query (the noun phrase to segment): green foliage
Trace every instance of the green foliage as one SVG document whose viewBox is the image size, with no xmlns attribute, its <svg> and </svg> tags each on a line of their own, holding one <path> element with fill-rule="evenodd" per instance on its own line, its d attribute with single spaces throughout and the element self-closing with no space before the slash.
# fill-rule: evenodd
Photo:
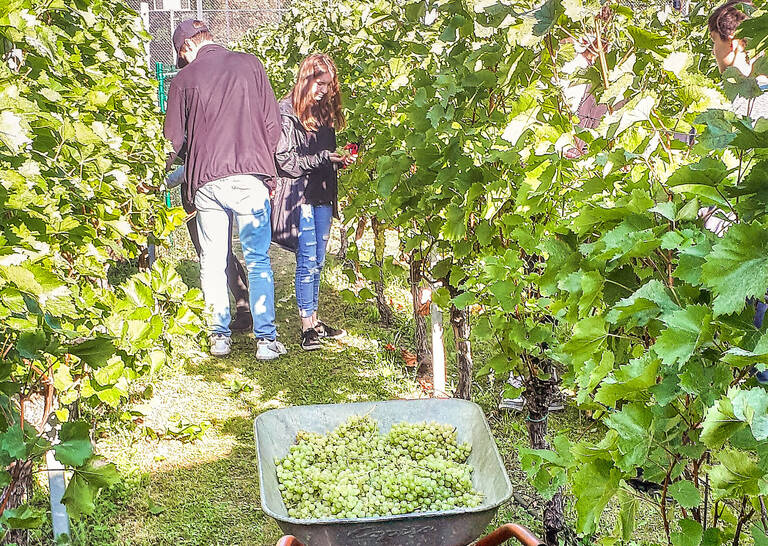
<svg viewBox="0 0 768 546">
<path fill-rule="evenodd" d="M 161 120 L 154 102 L 154 86 L 144 65 L 146 35 L 136 14 L 116 0 L 34 2 L 27 0 L 11 0 L 0 7 L 0 288 L 0 407 L 0 456 L 4 467 L 14 461 L 39 461 L 51 446 L 57 459 L 73 472 L 64 500 L 72 515 L 91 512 L 97 491 L 118 479 L 114 466 L 100 462 L 93 452 L 89 423 L 69 420 L 69 407 L 104 404 L 115 407 L 129 395 L 130 382 L 164 364 L 174 335 L 198 333 L 201 306 L 199 291 L 189 291 L 171 266 L 160 262 L 115 288 L 106 282 L 109 269 L 138 256 L 147 243 L 161 241 L 184 219 L 183 211 L 165 209 L 155 188 L 162 186 L 165 150 Z M 24 424 L 19 404 L 35 393 L 45 393 L 47 403 L 56 397 L 61 442 L 52 447 L 29 423 Z M 21 508 L 4 512 L 0 524 L 7 529 L 39 525 L 40 516 Z M 4 471 L 5 494 L 16 485 Z"/>
<path fill-rule="evenodd" d="M 289 89 L 292 70 L 309 51 L 322 50 L 336 59 L 348 110 L 348 139 L 362 141 L 360 161 L 343 181 L 348 216 L 372 215 L 401 234 L 401 250 L 419 256 L 430 279 L 444 283 L 434 302 L 480 311 L 474 336 L 494 341 L 496 350 L 481 371 L 541 378 L 551 374 L 550 360 L 558 363 L 581 408 L 591 410 L 608 429 L 602 442 L 554 443 L 555 454 L 533 450 L 524 454 L 523 463 L 537 488 L 548 496 L 566 483 L 576 498 L 577 532 L 609 545 L 631 537 L 638 504 L 660 511 L 670 544 L 732 543 L 756 512 L 751 503 L 768 489 L 760 470 L 767 469 L 765 387 L 756 384 L 751 367 L 766 365 L 765 327 L 753 327 L 754 308 L 747 298 L 762 298 L 768 286 L 766 255 L 768 196 L 764 189 L 768 126 L 730 113 L 709 48 L 706 18 L 715 3 L 698 3 L 686 19 L 669 7 L 634 10 L 616 5 L 607 19 L 596 4 L 553 0 L 540 5 L 447 1 L 424 3 L 370 2 L 298 2 L 280 25 L 245 40 L 242 46 L 263 58 L 280 91 Z M 607 111 L 589 129 L 577 126 L 578 84 L 585 84 Z M 766 63 L 758 59 L 752 78 L 725 73 L 724 94 L 755 97 L 755 76 L 765 72 Z M 764 2 L 757 2 L 754 18 L 744 31 L 756 56 L 766 47 Z M 575 66 L 576 52 L 570 37 L 601 35 L 594 62 Z M 723 238 L 705 229 L 698 212 L 712 206 L 729 227 Z M 599 520 L 605 506 L 614 500 L 622 504 L 622 520 L 609 537 Z M 629 484 L 640 475 L 660 493 L 635 499 Z M 682 141 L 693 130 L 695 146 Z M 700 505 L 719 506 L 705 513 Z"/>
</svg>

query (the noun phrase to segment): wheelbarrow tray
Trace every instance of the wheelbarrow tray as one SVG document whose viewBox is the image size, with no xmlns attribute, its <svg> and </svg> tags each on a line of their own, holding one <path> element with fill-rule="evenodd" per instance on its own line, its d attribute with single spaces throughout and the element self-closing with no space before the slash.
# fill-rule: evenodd
<svg viewBox="0 0 768 546">
<path fill-rule="evenodd" d="M 258 456 L 261 502 L 264 512 L 275 519 L 283 531 L 296 537 L 309 546 L 356 546 L 379 545 L 404 546 L 466 546 L 479 536 L 490 522 L 499 506 L 509 498 L 512 492 L 511 484 L 481 408 L 472 402 L 456 399 L 427 399 L 298 406 L 267 411 L 255 418 L 254 427 Z M 468 462 L 474 469 L 472 480 L 474 488 L 485 496 L 479 507 L 354 519 L 298 519 L 289 517 L 278 488 L 275 461 L 287 455 L 300 430 L 326 434 L 354 415 L 368 415 L 377 422 L 381 433 L 386 434 L 394 424 L 404 422 L 416 423 L 433 421 L 454 426 L 460 443 L 469 443 L 472 448 Z"/>
</svg>

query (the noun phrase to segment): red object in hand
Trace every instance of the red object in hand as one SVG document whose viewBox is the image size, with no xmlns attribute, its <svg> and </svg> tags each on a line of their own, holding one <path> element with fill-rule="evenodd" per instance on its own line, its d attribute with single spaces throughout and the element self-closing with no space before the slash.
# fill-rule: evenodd
<svg viewBox="0 0 768 546">
<path fill-rule="evenodd" d="M 347 153 L 352 160 L 356 160 L 359 151 L 357 143 L 349 143 L 344 146 L 343 150 L 347 156 Z M 341 168 L 345 168 L 349 165 L 345 162 Z"/>
</svg>

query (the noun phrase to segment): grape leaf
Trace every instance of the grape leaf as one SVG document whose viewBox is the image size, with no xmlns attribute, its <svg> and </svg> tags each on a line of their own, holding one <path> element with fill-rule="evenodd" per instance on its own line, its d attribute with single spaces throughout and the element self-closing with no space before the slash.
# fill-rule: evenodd
<svg viewBox="0 0 768 546">
<path fill-rule="evenodd" d="M 22 459 L 26 458 L 27 450 L 24 440 L 24 435 L 19 425 L 14 425 L 16 426 L 9 427 L 8 430 L 0 435 L 0 448 L 3 454 L 12 459 Z"/>
<path fill-rule="evenodd" d="M 116 349 L 113 341 L 108 338 L 99 337 L 94 339 L 86 340 L 68 348 L 69 353 L 77 356 L 90 365 L 96 368 L 105 365 L 108 361 L 115 353 Z"/>
<path fill-rule="evenodd" d="M 83 477 L 92 487 L 101 488 L 107 487 L 113 485 L 119 481 L 120 477 L 118 473 L 117 468 L 113 463 L 107 463 L 105 459 L 99 456 L 95 456 L 87 461 L 86 464 L 76 470 L 76 473 Z"/>
<path fill-rule="evenodd" d="M 584 464 L 577 470 L 573 482 L 573 489 L 577 499 L 575 505 L 577 513 L 577 525 L 579 532 L 590 533 L 595 530 L 597 522 L 606 506 L 618 490 L 621 473 L 607 461 L 600 459 L 595 459 Z"/>
<path fill-rule="evenodd" d="M 721 535 L 721 530 L 715 527 L 711 527 L 704 531 L 702 539 L 701 546 L 720 546 L 725 543 Z"/>
<path fill-rule="evenodd" d="M 755 221 L 750 224 L 738 224 L 731 227 L 720 242 L 715 245 L 712 252 L 708 255 L 702 270 L 701 280 L 715 295 L 713 310 L 715 316 L 739 312 L 744 308 L 746 299 L 750 297 L 762 298 L 768 288 L 768 230 Z"/>
<path fill-rule="evenodd" d="M 748 423 L 754 437 L 758 441 L 762 441 L 768 439 L 768 392 L 762 388 L 755 387 L 747 391 L 735 389 L 728 393 L 728 397 L 732 403 L 734 416 L 741 421 Z"/>
<path fill-rule="evenodd" d="M 605 422 L 612 430 L 617 432 L 620 438 L 617 447 L 620 456 L 616 462 L 617 466 L 627 472 L 632 470 L 645 461 L 653 438 L 648 432 L 653 429 L 653 416 L 650 410 L 642 403 L 625 404 L 620 411 L 611 414 Z"/>
<path fill-rule="evenodd" d="M 710 472 L 710 479 L 713 488 L 722 490 L 732 496 L 754 496 L 766 493 L 761 485 L 764 481 L 764 471 L 745 453 L 731 448 L 720 451 L 716 456 L 717 460 L 721 463 L 713 468 Z"/>
<path fill-rule="evenodd" d="M 755 546 L 768 546 L 768 535 L 758 524 L 754 524 L 751 529 L 752 535 L 754 542 Z"/>
<path fill-rule="evenodd" d="M 662 318 L 668 327 L 657 338 L 656 342 L 652 347 L 655 353 L 661 358 L 665 365 L 684 364 L 693 356 L 695 350 L 713 339 L 714 332 L 711 322 L 712 317 L 708 307 L 701 305 L 693 305 L 684 309 L 676 311 Z"/>
<path fill-rule="evenodd" d="M 709 448 L 719 448 L 739 430 L 744 428 L 745 424 L 736 418 L 732 404 L 729 399 L 725 398 L 718 401 L 716 405 L 708 409 L 700 438 Z"/>
<path fill-rule="evenodd" d="M 662 54 L 666 54 L 667 53 L 663 47 L 668 43 L 667 39 L 665 37 L 648 30 L 640 28 L 636 26 L 631 25 L 627 27 L 627 31 L 630 35 L 637 48 L 641 50 L 650 50 Z"/>
<path fill-rule="evenodd" d="M 577 396 L 577 402 L 581 404 L 587 401 L 590 394 L 597 386 L 613 369 L 615 357 L 611 351 L 606 351 L 602 353 L 602 357 L 598 363 L 595 359 L 591 359 L 578 368 L 577 378 L 579 389 Z"/>
<path fill-rule="evenodd" d="M 701 496 L 698 489 L 690 480 L 680 480 L 669 485 L 668 490 L 668 494 L 674 498 L 683 508 L 692 508 L 698 506 L 701 502 Z"/>
<path fill-rule="evenodd" d="M 613 381 L 603 381 L 596 394 L 595 401 L 610 407 L 614 406 L 619 399 L 633 400 L 640 396 L 646 396 L 644 391 L 655 384 L 660 361 L 651 357 L 648 352 L 640 358 L 634 359 L 627 364 L 619 368 L 614 374 Z"/>
<path fill-rule="evenodd" d="M 76 422 L 69 422 L 62 425 L 60 436 L 61 442 L 52 446 L 56 455 L 56 459 L 64 465 L 79 467 L 93 454 L 93 447 L 90 439 L 88 423 L 81 421 Z"/>
<path fill-rule="evenodd" d="M 580 281 L 582 295 L 578 303 L 580 317 L 584 317 L 590 314 L 602 297 L 603 287 L 606 281 L 598 271 L 589 271 L 582 275 Z"/>
<path fill-rule="evenodd" d="M 716 186 L 725 179 L 729 172 L 723 161 L 707 157 L 704 157 L 697 162 L 680 167 L 668 180 L 669 186 L 677 186 L 689 184 L 696 184 L 710 186 Z"/>
<path fill-rule="evenodd" d="M 657 318 L 662 312 L 666 313 L 679 309 L 670 297 L 667 289 L 660 281 L 653 279 L 635 291 L 632 295 L 617 302 L 606 316 L 607 320 L 614 324 L 621 324 L 626 323 L 627 327 L 644 326 L 652 319 Z"/>
<path fill-rule="evenodd" d="M 45 333 L 41 330 L 37 330 L 32 332 L 24 332 L 19 335 L 16 344 L 16 348 L 21 356 L 24 358 L 35 359 L 39 357 L 38 353 L 44 349 L 46 345 L 46 338 Z"/>
<path fill-rule="evenodd" d="M 731 66 L 726 68 L 722 75 L 723 77 L 723 91 L 730 101 L 734 101 L 738 97 L 743 97 L 749 99 L 760 96 L 762 92 L 758 83 L 755 78 L 746 76 L 736 67 Z"/>
<path fill-rule="evenodd" d="M 40 527 L 46 520 L 45 512 L 39 509 L 31 508 L 28 504 L 17 508 L 4 510 L 0 519 L 0 523 L 3 527 L 13 529 L 32 529 Z"/>
<path fill-rule="evenodd" d="M 536 23 L 533 28 L 534 34 L 537 36 L 542 36 L 548 32 L 553 27 L 556 22 L 558 17 L 564 12 L 561 2 L 558 0 L 547 0 L 534 14 L 536 21 Z"/>
<path fill-rule="evenodd" d="M 95 508 L 94 499 L 94 492 L 87 481 L 82 475 L 75 473 L 69 482 L 62 498 L 62 503 L 67 507 L 67 511 L 70 516 L 76 517 L 93 513 Z"/>
<path fill-rule="evenodd" d="M 591 358 L 592 355 L 604 347 L 606 343 L 607 333 L 605 322 L 601 316 L 594 316 L 580 320 L 576 325 L 570 340 L 563 346 L 563 350 L 570 354 L 575 364 L 580 364 Z"/>
<path fill-rule="evenodd" d="M 672 542 L 673 546 L 700 546 L 703 534 L 703 528 L 701 524 L 693 520 L 688 519 L 684 519 L 679 522 L 681 530 L 672 534 Z"/>
</svg>

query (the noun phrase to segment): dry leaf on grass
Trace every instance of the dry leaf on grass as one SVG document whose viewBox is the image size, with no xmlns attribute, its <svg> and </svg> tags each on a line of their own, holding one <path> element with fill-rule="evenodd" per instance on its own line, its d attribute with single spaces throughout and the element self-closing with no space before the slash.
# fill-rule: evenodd
<svg viewBox="0 0 768 546">
<path fill-rule="evenodd" d="M 417 358 L 415 354 L 407 350 L 401 350 L 401 354 L 404 360 L 407 367 L 416 367 L 417 363 Z"/>
<path fill-rule="evenodd" d="M 418 380 L 418 382 L 421 388 L 425 393 L 429 393 L 433 392 L 434 388 L 432 381 L 423 378 Z"/>
</svg>

